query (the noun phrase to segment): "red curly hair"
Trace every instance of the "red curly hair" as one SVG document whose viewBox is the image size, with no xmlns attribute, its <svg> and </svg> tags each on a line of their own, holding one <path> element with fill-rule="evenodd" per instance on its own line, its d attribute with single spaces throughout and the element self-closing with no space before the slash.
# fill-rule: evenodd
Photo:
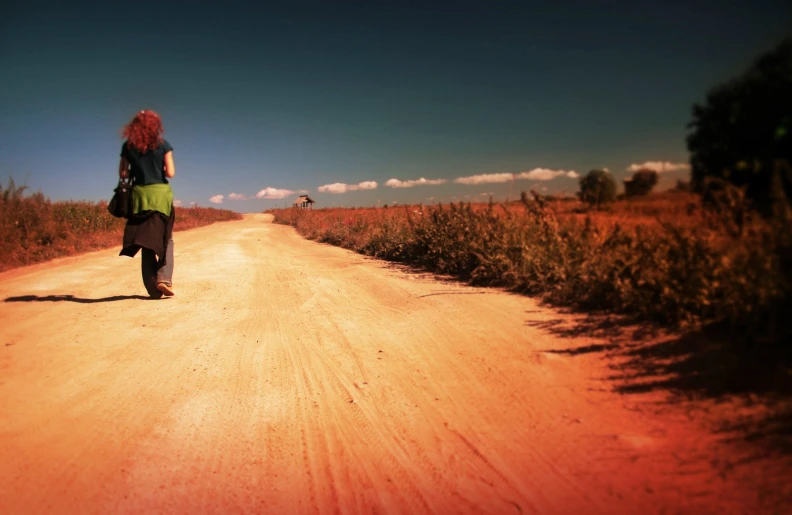
<svg viewBox="0 0 792 515">
<path fill-rule="evenodd" d="M 164 131 L 160 116 L 155 112 L 151 110 L 143 110 L 138 112 L 135 116 L 122 130 L 122 136 L 127 139 L 128 144 L 140 152 L 144 153 L 158 147 L 163 141 L 162 134 Z"/>
</svg>

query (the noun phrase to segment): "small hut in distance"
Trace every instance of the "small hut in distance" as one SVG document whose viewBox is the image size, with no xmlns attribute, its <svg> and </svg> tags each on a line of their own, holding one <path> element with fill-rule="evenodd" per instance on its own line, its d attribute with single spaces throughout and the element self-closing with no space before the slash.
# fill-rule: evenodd
<svg viewBox="0 0 792 515">
<path fill-rule="evenodd" d="M 312 204 L 316 202 L 307 195 L 302 195 L 293 203 L 293 207 L 310 208 L 312 209 Z"/>
</svg>

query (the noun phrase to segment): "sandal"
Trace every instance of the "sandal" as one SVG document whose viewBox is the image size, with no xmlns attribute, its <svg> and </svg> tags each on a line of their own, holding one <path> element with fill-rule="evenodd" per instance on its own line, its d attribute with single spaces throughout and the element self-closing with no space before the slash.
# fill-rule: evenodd
<svg viewBox="0 0 792 515">
<path fill-rule="evenodd" d="M 175 295 L 175 291 L 172 289 L 172 285 L 169 284 L 165 282 L 159 282 L 156 286 L 159 291 L 166 297 L 170 297 Z"/>
</svg>

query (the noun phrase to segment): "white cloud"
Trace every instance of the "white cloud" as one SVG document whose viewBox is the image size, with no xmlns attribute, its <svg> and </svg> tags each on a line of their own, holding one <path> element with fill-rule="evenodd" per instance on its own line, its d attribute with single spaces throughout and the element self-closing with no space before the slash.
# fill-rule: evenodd
<svg viewBox="0 0 792 515">
<path fill-rule="evenodd" d="M 642 169 L 649 169 L 658 172 L 663 172 L 686 171 L 690 169 L 690 165 L 687 163 L 678 163 L 655 161 L 648 161 L 641 164 L 631 164 L 627 169 L 627 171 L 632 172 Z"/>
<path fill-rule="evenodd" d="M 354 185 L 350 185 L 343 183 L 336 183 L 319 186 L 316 190 L 324 193 L 341 194 L 349 191 L 366 190 L 376 189 L 378 184 L 374 181 L 365 181 Z"/>
<path fill-rule="evenodd" d="M 348 185 L 341 183 L 332 183 L 334 184 L 323 185 L 318 187 L 316 191 L 327 193 L 339 194 L 344 193 L 348 190 Z"/>
<path fill-rule="evenodd" d="M 457 178 L 452 182 L 463 184 L 474 184 L 497 183 L 509 182 L 515 178 L 515 174 L 509 173 L 497 173 L 493 174 L 484 174 Z"/>
<path fill-rule="evenodd" d="M 175 200 L 174 199 L 173 204 L 176 207 L 180 207 L 183 205 L 183 201 L 181 200 Z"/>
<path fill-rule="evenodd" d="M 543 181 L 551 180 L 557 177 L 564 176 L 570 178 L 577 178 L 578 176 L 577 172 L 573 171 L 556 170 L 541 168 L 536 168 L 526 172 L 522 172 L 516 177 L 520 179 L 525 179 Z"/>
<path fill-rule="evenodd" d="M 448 181 L 445 179 L 426 179 L 422 177 L 420 179 L 414 180 L 401 181 L 401 180 L 394 178 L 389 179 L 385 184 L 385 186 L 396 188 L 409 188 L 418 185 L 438 185 L 446 183 Z"/>
<path fill-rule="evenodd" d="M 303 190 L 299 190 L 297 193 L 302 195 L 303 194 L 307 194 L 311 192 L 309 190 L 301 189 Z"/>
<path fill-rule="evenodd" d="M 246 200 L 248 199 L 246 195 L 234 193 L 233 192 L 228 195 L 228 199 L 231 200 Z"/>
<path fill-rule="evenodd" d="M 209 200 L 210 202 L 216 204 L 220 204 L 223 202 L 224 196 L 222 195 L 216 195 L 209 198 Z"/>
<path fill-rule="evenodd" d="M 190 207 L 195 207 L 199 204 L 195 201 L 191 201 L 189 204 Z"/>
<path fill-rule="evenodd" d="M 508 181 L 525 179 L 530 180 L 546 181 L 562 176 L 570 178 L 575 178 L 580 177 L 578 173 L 574 171 L 555 170 L 542 168 L 535 168 L 535 169 L 518 173 L 504 173 L 484 174 L 465 177 L 461 177 L 454 179 L 454 183 L 471 184 L 504 183 Z"/>
<path fill-rule="evenodd" d="M 282 199 L 295 193 L 294 191 L 286 189 L 279 189 L 270 187 L 266 187 L 258 192 L 256 195 L 257 198 L 272 199 Z"/>
</svg>

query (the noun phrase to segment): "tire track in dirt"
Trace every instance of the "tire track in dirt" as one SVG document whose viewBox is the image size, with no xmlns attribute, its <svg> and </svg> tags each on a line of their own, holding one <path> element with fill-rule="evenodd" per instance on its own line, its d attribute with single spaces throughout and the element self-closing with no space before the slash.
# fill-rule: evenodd
<svg viewBox="0 0 792 515">
<path fill-rule="evenodd" d="M 357 291 L 354 284 L 346 284 L 346 294 L 343 298 L 344 304 L 350 306 L 375 306 L 376 311 L 387 311 L 391 317 L 397 317 L 411 311 L 411 307 L 407 306 L 400 309 L 381 305 L 374 299 L 381 298 L 392 298 L 393 293 L 378 291 L 370 295 L 371 299 L 363 293 Z M 436 484 L 431 485 L 431 490 L 437 491 L 439 486 L 443 484 L 442 475 L 442 469 L 438 469 L 430 462 L 422 460 L 417 455 L 413 460 L 412 468 L 417 468 L 421 470 L 422 475 L 429 475 L 438 480 Z M 326 327 L 330 329 L 338 327 L 338 323 L 323 324 L 322 320 L 332 315 L 332 313 L 337 312 L 344 307 L 335 304 L 326 302 L 322 303 L 316 301 L 315 305 L 321 305 L 324 309 L 318 313 L 314 313 L 313 323 L 320 327 Z M 432 323 L 430 329 L 424 332 L 430 333 L 427 338 L 431 340 L 431 333 L 434 331 L 441 331 L 444 329 L 438 329 L 438 324 Z M 449 488 L 441 488 L 441 490 L 448 492 L 452 492 L 459 503 L 459 494 L 454 491 L 453 485 L 449 485 Z M 475 378 L 466 379 L 458 383 L 464 386 L 470 384 L 476 384 Z M 413 390 L 418 393 L 423 397 L 425 401 L 431 400 L 419 387 Z M 327 284 L 326 291 L 332 291 L 342 287 L 338 284 L 331 285 Z M 413 379 L 412 375 L 403 378 L 398 382 L 407 383 L 414 383 Z M 510 504 L 509 498 L 520 497 L 516 494 L 504 495 L 504 503 Z M 442 425 L 443 421 L 435 418 L 436 425 Z M 490 486 L 494 485 L 492 481 L 482 481 Z M 365 281 L 360 281 L 368 286 L 373 281 Z M 347 390 L 351 391 L 353 387 L 346 385 Z M 380 418 L 387 418 L 387 413 L 384 413 Z M 482 507 L 478 506 L 476 511 L 481 511 Z M 316 299 L 317 293 L 315 292 L 312 298 Z M 504 473 L 499 473 L 501 477 L 505 477 Z M 468 395 L 463 395 L 460 397 L 468 397 Z M 367 326 L 369 321 L 364 321 Z M 444 510 L 436 510 L 441 513 Z M 407 304 L 412 303 L 409 300 Z M 524 506 L 527 503 L 523 501 Z M 445 509 L 451 509 L 450 506 Z M 336 296 L 335 299 L 341 298 Z"/>
<path fill-rule="evenodd" d="M 325 460 L 323 471 L 330 480 L 333 494 L 332 499 L 333 504 L 339 502 L 335 487 L 335 476 L 344 471 L 335 471 L 327 459 L 335 454 L 330 452 L 332 446 L 328 438 L 327 427 L 317 427 L 310 414 L 320 411 L 324 417 L 330 417 L 337 422 L 337 427 L 350 428 L 353 434 L 351 439 L 347 433 L 342 433 L 337 436 L 349 443 L 353 441 L 365 442 L 368 449 L 376 449 L 371 457 L 378 461 L 384 460 L 392 465 L 388 469 L 390 474 L 394 475 L 402 486 L 407 485 L 414 487 L 409 477 L 403 473 L 403 465 L 381 444 L 382 438 L 373 431 L 372 421 L 361 416 L 359 405 L 355 403 L 354 384 L 344 380 L 344 375 L 333 368 L 323 354 L 328 348 L 322 344 L 328 340 L 301 321 L 297 326 L 303 338 L 296 344 L 289 345 L 281 338 L 295 370 L 299 370 L 302 386 L 301 390 L 306 397 L 312 392 L 322 401 L 319 405 L 315 405 L 313 410 L 303 410 L 303 418 L 304 426 L 313 426 L 314 431 L 325 435 L 320 452 L 308 452 L 306 459 L 312 469 L 316 470 L 320 466 L 315 462 Z M 428 507 L 419 495 L 417 505 L 413 497 L 401 497 L 403 506 L 408 506 L 410 512 L 428 511 Z M 330 410 L 325 407 L 333 404 L 333 393 L 340 398 L 341 409 Z M 343 348 L 351 350 L 349 343 L 343 335 L 339 335 Z M 365 378 L 365 373 L 361 368 L 359 363 L 355 361 L 356 370 Z M 305 342 L 318 344 L 313 348 L 305 346 Z M 313 315 L 312 320 L 316 320 L 322 316 Z M 284 312 L 292 312 L 289 305 Z M 306 443 L 306 451 L 312 448 Z M 279 328 L 279 335 L 285 333 Z M 352 423 L 346 420 L 352 418 Z"/>
</svg>

